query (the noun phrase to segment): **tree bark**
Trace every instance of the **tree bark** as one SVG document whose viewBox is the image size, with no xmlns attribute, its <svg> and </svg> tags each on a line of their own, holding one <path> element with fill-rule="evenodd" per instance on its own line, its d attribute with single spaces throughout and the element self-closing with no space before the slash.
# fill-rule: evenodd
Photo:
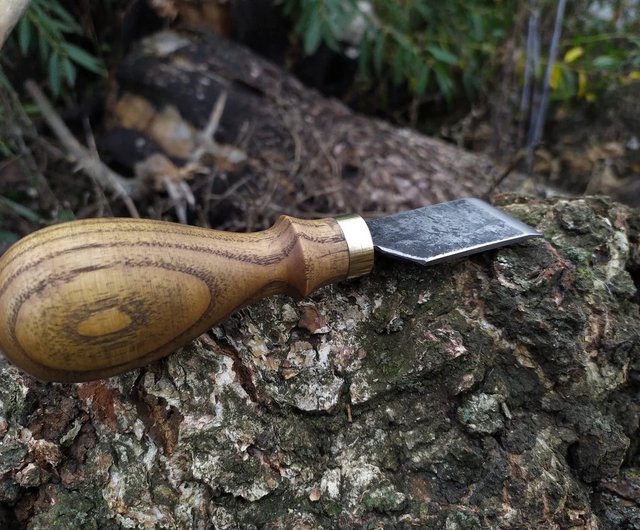
<svg viewBox="0 0 640 530">
<path fill-rule="evenodd" d="M 602 198 L 533 200 L 501 195 L 496 204 L 540 229 L 546 238 L 428 269 L 379 258 L 372 276 L 323 289 L 311 298 L 297 302 L 285 297 L 269 299 L 245 309 L 182 350 L 159 363 L 113 379 L 75 385 L 42 384 L 7 365 L 1 366 L 0 409 L 0 515 L 6 528 L 178 528 L 182 529 L 289 528 L 640 528 L 638 461 L 640 354 L 640 317 L 637 284 L 640 274 L 640 213 Z"/>
<path fill-rule="evenodd" d="M 42 384 L 0 360 L 0 528 L 151 528 L 182 529 L 290 528 L 640 528 L 638 482 L 640 347 L 640 213 L 602 198 L 537 200 L 501 195 L 498 205 L 544 232 L 546 238 L 429 269 L 379 258 L 372 276 L 323 289 L 309 299 L 272 298 L 243 310 L 166 360 L 116 378 L 77 385 Z M 215 138 L 217 144 L 199 164 L 209 175 L 192 184 L 209 216 L 206 222 L 253 228 L 270 224 L 276 214 L 395 211 L 468 195 L 484 195 L 493 185 L 491 162 L 438 141 L 353 113 L 337 101 L 327 100 L 244 49 L 217 38 L 166 32 L 150 37 L 119 65 L 117 93 L 108 107 L 110 129 L 99 139 L 103 156 L 133 171 L 160 153 L 179 166 L 188 165 L 223 91 L 228 95 Z"/>
</svg>

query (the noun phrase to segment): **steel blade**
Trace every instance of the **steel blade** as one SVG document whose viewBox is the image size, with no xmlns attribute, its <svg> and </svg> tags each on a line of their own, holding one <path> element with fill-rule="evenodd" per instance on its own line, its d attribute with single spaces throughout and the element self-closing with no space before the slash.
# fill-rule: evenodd
<svg viewBox="0 0 640 530">
<path fill-rule="evenodd" d="M 461 257 L 542 236 L 540 232 L 483 201 L 473 198 L 467 198 L 425 207 L 418 209 L 367 221 L 372 237 L 375 250 L 384 254 L 423 265 L 429 265 L 453 260 Z"/>
</svg>

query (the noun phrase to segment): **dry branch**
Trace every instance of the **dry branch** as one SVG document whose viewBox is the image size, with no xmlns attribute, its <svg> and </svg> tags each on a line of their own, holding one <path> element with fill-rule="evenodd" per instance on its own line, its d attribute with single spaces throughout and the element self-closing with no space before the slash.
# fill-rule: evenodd
<svg viewBox="0 0 640 530">
<path fill-rule="evenodd" d="M 73 135 L 64 122 L 56 112 L 44 94 L 33 81 L 26 81 L 25 87 L 35 102 L 41 112 L 43 117 L 68 154 L 81 169 L 103 188 L 114 192 L 116 196 L 122 199 L 132 217 L 140 217 L 134 204 L 132 198 L 138 195 L 142 192 L 143 185 L 141 181 L 136 179 L 128 179 L 118 174 L 112 170 L 100 160 L 97 154 L 82 145 Z"/>
</svg>

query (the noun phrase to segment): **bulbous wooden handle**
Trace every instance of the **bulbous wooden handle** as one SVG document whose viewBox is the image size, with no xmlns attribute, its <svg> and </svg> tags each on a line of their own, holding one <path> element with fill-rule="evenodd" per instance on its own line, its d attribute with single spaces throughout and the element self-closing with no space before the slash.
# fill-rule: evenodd
<svg viewBox="0 0 640 530">
<path fill-rule="evenodd" d="M 0 260 L 0 348 L 16 365 L 44 380 L 75 382 L 107 377 L 148 363 L 170 353 L 202 333 L 240 307 L 267 295 L 282 293 L 304 296 L 320 286 L 347 278 L 350 266 L 349 245 L 336 219 L 305 221 L 282 216 L 273 227 L 262 232 L 237 234 L 150 220 L 102 219 L 75 221 L 43 229 L 16 243 Z"/>
</svg>

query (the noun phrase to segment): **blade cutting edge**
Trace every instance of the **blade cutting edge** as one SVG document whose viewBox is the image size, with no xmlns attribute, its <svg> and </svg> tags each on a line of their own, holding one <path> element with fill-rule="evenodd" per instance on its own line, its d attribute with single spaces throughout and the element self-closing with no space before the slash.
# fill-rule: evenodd
<svg viewBox="0 0 640 530">
<path fill-rule="evenodd" d="M 483 201 L 475 198 L 467 198 L 421 208 L 367 221 L 372 237 L 375 250 L 394 257 L 423 265 L 430 265 L 453 260 L 465 256 L 542 236 L 540 232 Z"/>
</svg>

